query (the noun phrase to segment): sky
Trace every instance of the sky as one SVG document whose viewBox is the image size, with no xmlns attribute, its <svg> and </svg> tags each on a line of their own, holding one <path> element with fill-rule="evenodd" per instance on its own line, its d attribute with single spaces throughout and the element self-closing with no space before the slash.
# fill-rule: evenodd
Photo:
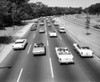
<svg viewBox="0 0 100 82">
<path fill-rule="evenodd" d="M 54 6 L 53 7 L 55 6 L 64 7 L 80 7 L 84 8 L 88 7 L 93 4 L 98 3 L 100 3 L 100 0 L 31 0 L 28 2 L 32 3 L 41 2 L 46 5 L 50 6 Z"/>
</svg>

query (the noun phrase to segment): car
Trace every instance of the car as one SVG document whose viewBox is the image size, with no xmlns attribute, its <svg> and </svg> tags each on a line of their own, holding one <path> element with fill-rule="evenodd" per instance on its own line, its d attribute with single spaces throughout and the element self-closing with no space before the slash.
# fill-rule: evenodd
<svg viewBox="0 0 100 82">
<path fill-rule="evenodd" d="M 36 31 L 37 29 L 37 25 L 35 24 L 33 24 L 31 28 L 31 31 Z"/>
<path fill-rule="evenodd" d="M 52 37 L 57 37 L 57 33 L 54 31 L 49 31 L 49 36 Z"/>
<path fill-rule="evenodd" d="M 97 29 L 100 29 L 100 25 L 94 25 L 93 27 Z"/>
<path fill-rule="evenodd" d="M 59 26 L 58 22 L 54 22 L 55 27 L 56 26 Z"/>
<path fill-rule="evenodd" d="M 40 22 L 40 26 L 43 26 L 44 24 L 44 22 Z"/>
<path fill-rule="evenodd" d="M 47 26 L 49 27 L 53 26 L 49 23 L 47 23 Z"/>
<path fill-rule="evenodd" d="M 56 20 L 52 20 L 53 24 L 55 21 Z"/>
<path fill-rule="evenodd" d="M 46 53 L 46 45 L 45 47 L 44 43 L 40 42 L 36 42 L 34 45 L 34 47 L 32 51 L 32 53 L 35 55 L 33 56 L 45 55 Z"/>
<path fill-rule="evenodd" d="M 12 48 L 15 50 L 16 49 L 24 49 L 27 43 L 27 39 L 17 39 L 13 45 L 12 44 Z"/>
<path fill-rule="evenodd" d="M 38 23 L 38 20 L 35 20 L 34 23 Z"/>
<path fill-rule="evenodd" d="M 68 64 L 69 63 L 74 63 L 74 57 L 71 52 L 67 47 L 55 47 L 55 51 L 56 51 L 57 58 L 60 64 L 64 63 Z"/>
<path fill-rule="evenodd" d="M 58 29 L 60 33 L 66 33 L 65 27 L 59 27 Z"/>
<path fill-rule="evenodd" d="M 44 28 L 39 28 L 39 33 L 45 33 L 45 32 Z"/>
<path fill-rule="evenodd" d="M 47 23 L 50 23 L 50 20 L 47 20 Z"/>
<path fill-rule="evenodd" d="M 73 43 L 73 45 L 74 49 L 78 52 L 81 57 L 93 57 L 94 52 L 87 46 L 80 44 L 82 45 L 76 44 L 78 43 Z"/>
</svg>

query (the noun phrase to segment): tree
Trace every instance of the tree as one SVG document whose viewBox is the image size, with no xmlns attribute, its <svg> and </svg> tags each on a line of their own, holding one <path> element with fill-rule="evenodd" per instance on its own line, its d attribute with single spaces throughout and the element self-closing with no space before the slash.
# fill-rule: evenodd
<svg viewBox="0 0 100 82">
<path fill-rule="evenodd" d="M 94 4 L 84 9 L 84 11 L 87 11 L 88 10 L 90 14 L 97 14 L 99 17 L 100 13 L 100 3 L 95 3 L 97 4 Z"/>
<path fill-rule="evenodd" d="M 6 0 L 9 1 L 18 5 L 20 5 L 24 3 L 28 3 L 29 0 Z"/>
<path fill-rule="evenodd" d="M 10 24 L 10 22 L 9 20 L 7 24 L 7 21 L 6 22 L 7 18 L 10 18 L 11 12 L 10 14 L 11 4 L 12 6 L 11 2 L 10 2 L 6 0 L 0 0 L 0 24 L 1 28 L 6 25 L 8 25 L 9 22 Z"/>
</svg>

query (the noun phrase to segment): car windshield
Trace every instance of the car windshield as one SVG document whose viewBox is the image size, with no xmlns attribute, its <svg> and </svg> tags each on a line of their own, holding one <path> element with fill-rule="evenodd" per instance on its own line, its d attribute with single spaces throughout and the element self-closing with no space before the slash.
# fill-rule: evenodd
<svg viewBox="0 0 100 82">
<path fill-rule="evenodd" d="M 50 31 L 50 33 L 57 33 L 54 31 Z"/>
<path fill-rule="evenodd" d="M 77 46 L 78 48 L 82 48 L 78 45 Z"/>
<path fill-rule="evenodd" d="M 43 47 L 45 45 L 42 43 L 37 43 L 36 42 L 35 47 Z"/>
<path fill-rule="evenodd" d="M 19 41 L 15 42 L 15 44 L 19 44 L 25 42 L 23 41 Z"/>
<path fill-rule="evenodd" d="M 61 30 L 65 30 L 65 28 L 60 28 Z"/>
<path fill-rule="evenodd" d="M 41 30 L 45 30 L 42 28 L 38 29 Z"/>
<path fill-rule="evenodd" d="M 82 47 L 82 49 L 91 49 L 88 47 Z"/>
<path fill-rule="evenodd" d="M 70 53 L 69 49 L 63 49 L 59 48 L 58 51 L 59 51 L 59 55 L 70 55 Z"/>
</svg>

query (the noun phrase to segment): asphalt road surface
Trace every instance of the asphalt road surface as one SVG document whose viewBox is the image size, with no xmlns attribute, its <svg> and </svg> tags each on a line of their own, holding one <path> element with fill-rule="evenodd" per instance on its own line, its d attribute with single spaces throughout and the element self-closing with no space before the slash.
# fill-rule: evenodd
<svg viewBox="0 0 100 82">
<path fill-rule="evenodd" d="M 38 27 L 36 31 L 30 31 L 28 35 L 23 38 L 26 38 L 28 41 L 28 43 L 25 49 L 23 50 L 18 50 L 14 51 L 12 48 L 12 50 L 2 63 L 2 65 L 0 68 L 0 82 L 100 82 L 100 63 L 95 57 L 93 58 L 81 58 L 78 53 L 74 50 L 72 45 L 74 41 L 67 33 L 59 33 L 58 28 L 58 26 L 54 26 L 54 25 L 51 21 L 51 19 L 49 19 L 51 26 L 52 27 L 48 26 L 46 19 L 44 20 L 44 24 L 42 27 L 40 24 L 41 20 L 40 19 L 37 25 L 39 25 L 36 27 Z M 57 59 L 57 57 L 55 51 L 55 47 L 64 47 L 67 46 L 70 50 L 74 57 L 74 64 L 66 64 L 60 65 L 60 64 Z M 46 55 L 40 56 L 35 56 L 32 54 L 32 50 L 35 42 L 43 42 L 46 46 Z M 56 31 L 58 36 L 53 38 L 49 37 L 49 31 L 52 31 L 50 30 Z M 39 28 L 43 28 L 45 29 L 45 33 L 39 33 Z"/>
</svg>

